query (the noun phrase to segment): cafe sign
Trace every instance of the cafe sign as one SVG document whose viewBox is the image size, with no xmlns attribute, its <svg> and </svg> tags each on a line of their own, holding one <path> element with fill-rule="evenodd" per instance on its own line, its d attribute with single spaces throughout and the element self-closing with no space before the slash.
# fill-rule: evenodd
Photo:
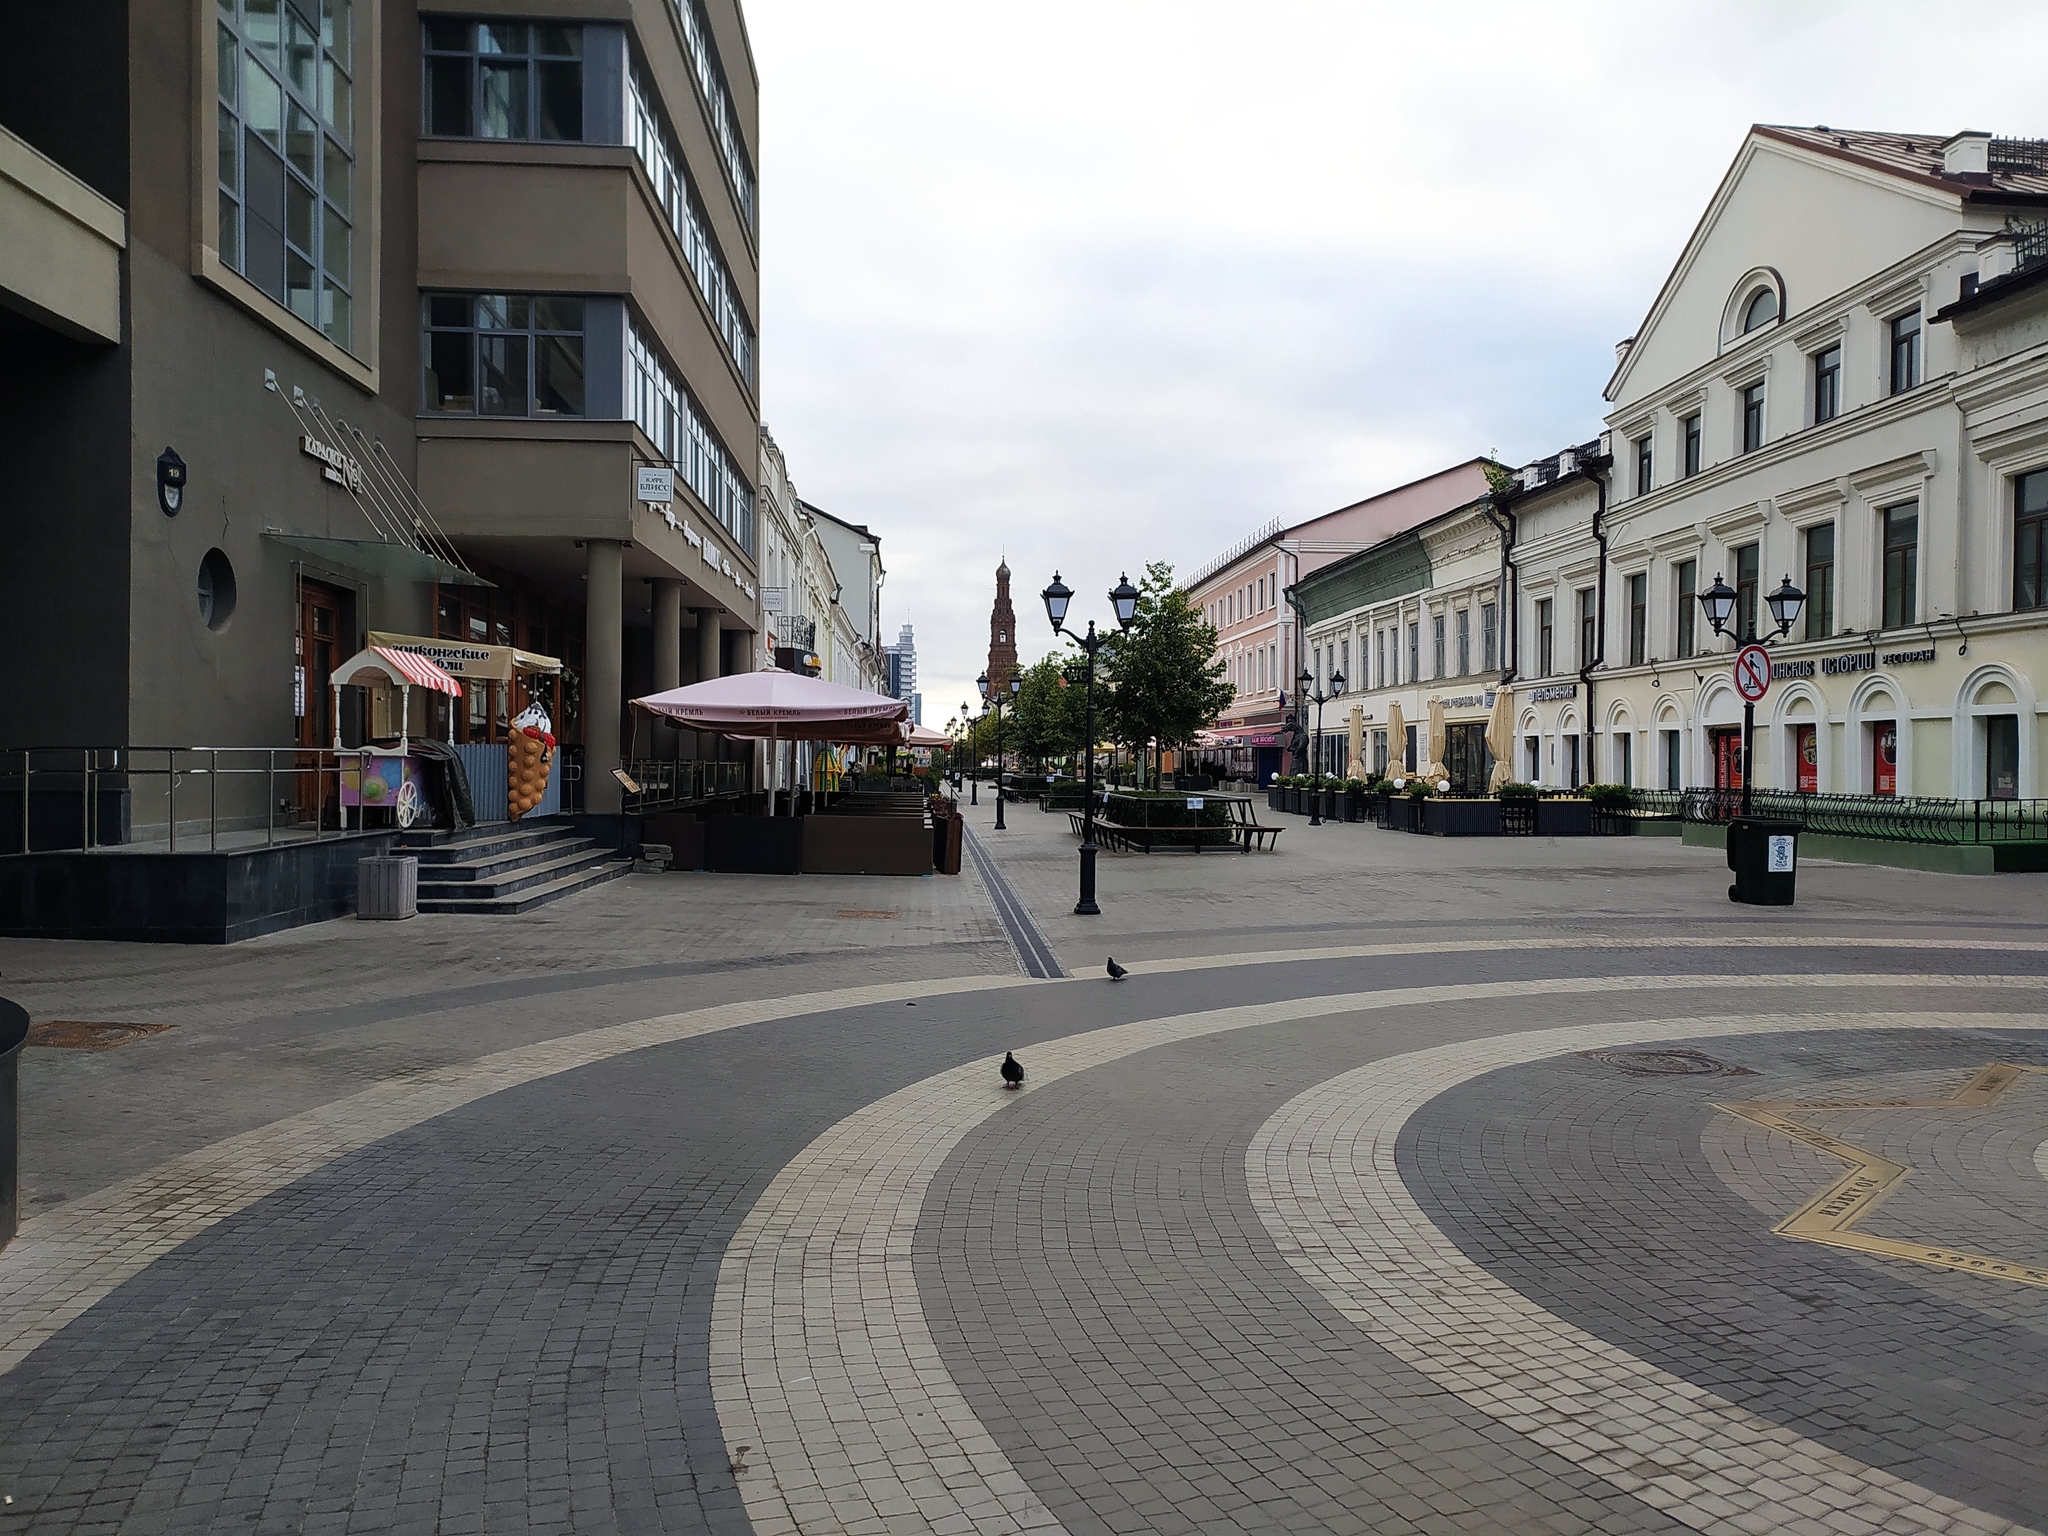
<svg viewBox="0 0 2048 1536">
<path fill-rule="evenodd" d="M 323 442 L 307 433 L 301 437 L 301 452 L 321 463 L 323 478 L 343 486 L 353 494 L 360 494 L 363 488 L 363 478 L 360 462 L 341 450 Z"/>
<path fill-rule="evenodd" d="M 1576 699 L 1577 684 L 1565 684 L 1539 687 L 1530 691 L 1527 698 L 1532 702 L 1546 702 Z"/>
<path fill-rule="evenodd" d="M 1937 650 L 1931 646 L 1881 653 L 1874 649 L 1855 651 L 1827 657 L 1779 661 L 1772 663 L 1771 680 L 1811 678 L 1817 675 L 1838 676 L 1873 671 L 1880 665 L 1887 667 L 1931 663 L 1937 659 Z"/>
</svg>

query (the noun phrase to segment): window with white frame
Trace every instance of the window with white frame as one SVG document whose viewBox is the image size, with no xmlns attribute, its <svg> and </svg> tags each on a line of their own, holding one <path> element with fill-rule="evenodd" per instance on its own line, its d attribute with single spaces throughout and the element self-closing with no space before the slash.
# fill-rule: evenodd
<svg viewBox="0 0 2048 1536">
<path fill-rule="evenodd" d="M 754 549 L 752 493 L 676 374 L 635 323 L 629 320 L 627 330 L 629 377 L 629 408 L 635 421 L 713 515 L 748 553 Z"/>
<path fill-rule="evenodd" d="M 711 118 L 713 136 L 744 223 L 752 231 L 756 221 L 755 177 L 739 133 L 737 112 L 731 99 L 702 0 L 670 0 L 682 34 L 688 63 Z"/>
<path fill-rule="evenodd" d="M 219 0 L 216 8 L 218 252 L 222 262 L 340 346 L 351 347 L 353 336 L 354 110 L 352 0 Z"/>
</svg>

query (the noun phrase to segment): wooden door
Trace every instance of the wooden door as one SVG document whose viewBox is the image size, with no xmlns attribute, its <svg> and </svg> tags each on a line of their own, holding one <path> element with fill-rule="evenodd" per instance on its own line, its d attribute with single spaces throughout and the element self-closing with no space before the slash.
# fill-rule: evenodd
<svg viewBox="0 0 2048 1536">
<path fill-rule="evenodd" d="M 345 595 L 339 589 L 304 579 L 299 583 L 295 651 L 294 694 L 298 746 L 307 749 L 331 748 L 335 737 L 335 701 L 331 678 L 343 659 Z M 300 824 L 332 824 L 338 821 L 338 789 L 331 761 L 310 750 L 302 753 L 294 789 L 293 820 Z"/>
</svg>

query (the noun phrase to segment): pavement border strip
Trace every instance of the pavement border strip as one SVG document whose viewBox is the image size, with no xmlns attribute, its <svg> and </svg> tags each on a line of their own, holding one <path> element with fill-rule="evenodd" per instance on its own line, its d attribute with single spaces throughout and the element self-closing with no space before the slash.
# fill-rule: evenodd
<svg viewBox="0 0 2048 1536">
<path fill-rule="evenodd" d="M 1023 975 L 1035 979 L 1065 979 L 1069 974 L 1002 872 L 993 854 L 979 839 L 971 825 L 963 824 L 964 840 L 997 917 L 1011 943 Z"/>
<path fill-rule="evenodd" d="M 1337 1075 L 1289 1101 L 1264 1124 L 1247 1149 L 1246 1169 L 1253 1202 L 1287 1262 L 1364 1334 L 1467 1403 L 1696 1530 L 1718 1536 L 1780 1531 L 1849 1536 L 1896 1532 L 2019 1533 L 2027 1529 L 1856 1461 L 1653 1365 L 1549 1312 L 1469 1259 L 1417 1204 L 1396 1164 L 1395 1149 L 1406 1120 L 1440 1094 L 1485 1073 L 1577 1051 L 1654 1041 L 1840 1029 L 2043 1028 L 2041 1013 L 1958 1012 L 1698 1018 L 1592 1024 L 1520 1033 L 1414 1052 Z"/>
<path fill-rule="evenodd" d="M 1348 1013 L 1596 991 L 1652 994 L 1687 989 L 1688 979 L 1662 976 L 1536 979 L 1350 992 L 1159 1017 L 1043 1042 L 1032 1049 L 1027 1094 L 1004 1095 L 983 1063 L 968 1063 L 898 1090 L 841 1120 L 785 1165 L 747 1214 L 726 1247 L 713 1300 L 710 1367 L 713 1401 L 727 1444 L 756 1455 L 737 1482 L 752 1528 L 762 1536 L 831 1530 L 859 1536 L 914 1532 L 1051 1533 L 1064 1529 L 1018 1474 L 954 1383 L 924 1319 L 913 1263 L 914 1236 L 931 1181 L 954 1148 L 987 1119 L 1051 1083 L 1148 1049 L 1242 1029 Z M 1938 1497 L 1797 1437 L 1779 1434 L 1781 1453 L 1824 1468 L 1829 1489 L 1877 1497 L 1880 1483 L 1900 1505 L 1924 1505 Z M 1970 987 L 2038 991 L 2035 977 L 1829 975 L 1748 976 L 1745 984 L 1790 989 Z M 1676 1032 L 1675 1025 L 1657 1019 L 1602 1027 L 1622 1042 Z M 1753 1437 L 1769 1426 L 1729 1421 L 1726 1430 Z M 1960 1505 L 1955 1531 L 2001 1529 L 1963 1523 Z"/>
</svg>

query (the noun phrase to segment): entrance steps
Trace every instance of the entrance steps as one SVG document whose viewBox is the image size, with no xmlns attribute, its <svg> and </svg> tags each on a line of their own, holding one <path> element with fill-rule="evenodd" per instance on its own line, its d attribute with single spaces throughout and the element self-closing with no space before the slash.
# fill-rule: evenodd
<svg viewBox="0 0 2048 1536">
<path fill-rule="evenodd" d="M 403 833 L 395 851 L 419 859 L 418 910 L 425 913 L 517 914 L 574 895 L 631 872 L 632 863 L 559 822 L 533 821 L 479 826 L 452 833 Z"/>
</svg>

